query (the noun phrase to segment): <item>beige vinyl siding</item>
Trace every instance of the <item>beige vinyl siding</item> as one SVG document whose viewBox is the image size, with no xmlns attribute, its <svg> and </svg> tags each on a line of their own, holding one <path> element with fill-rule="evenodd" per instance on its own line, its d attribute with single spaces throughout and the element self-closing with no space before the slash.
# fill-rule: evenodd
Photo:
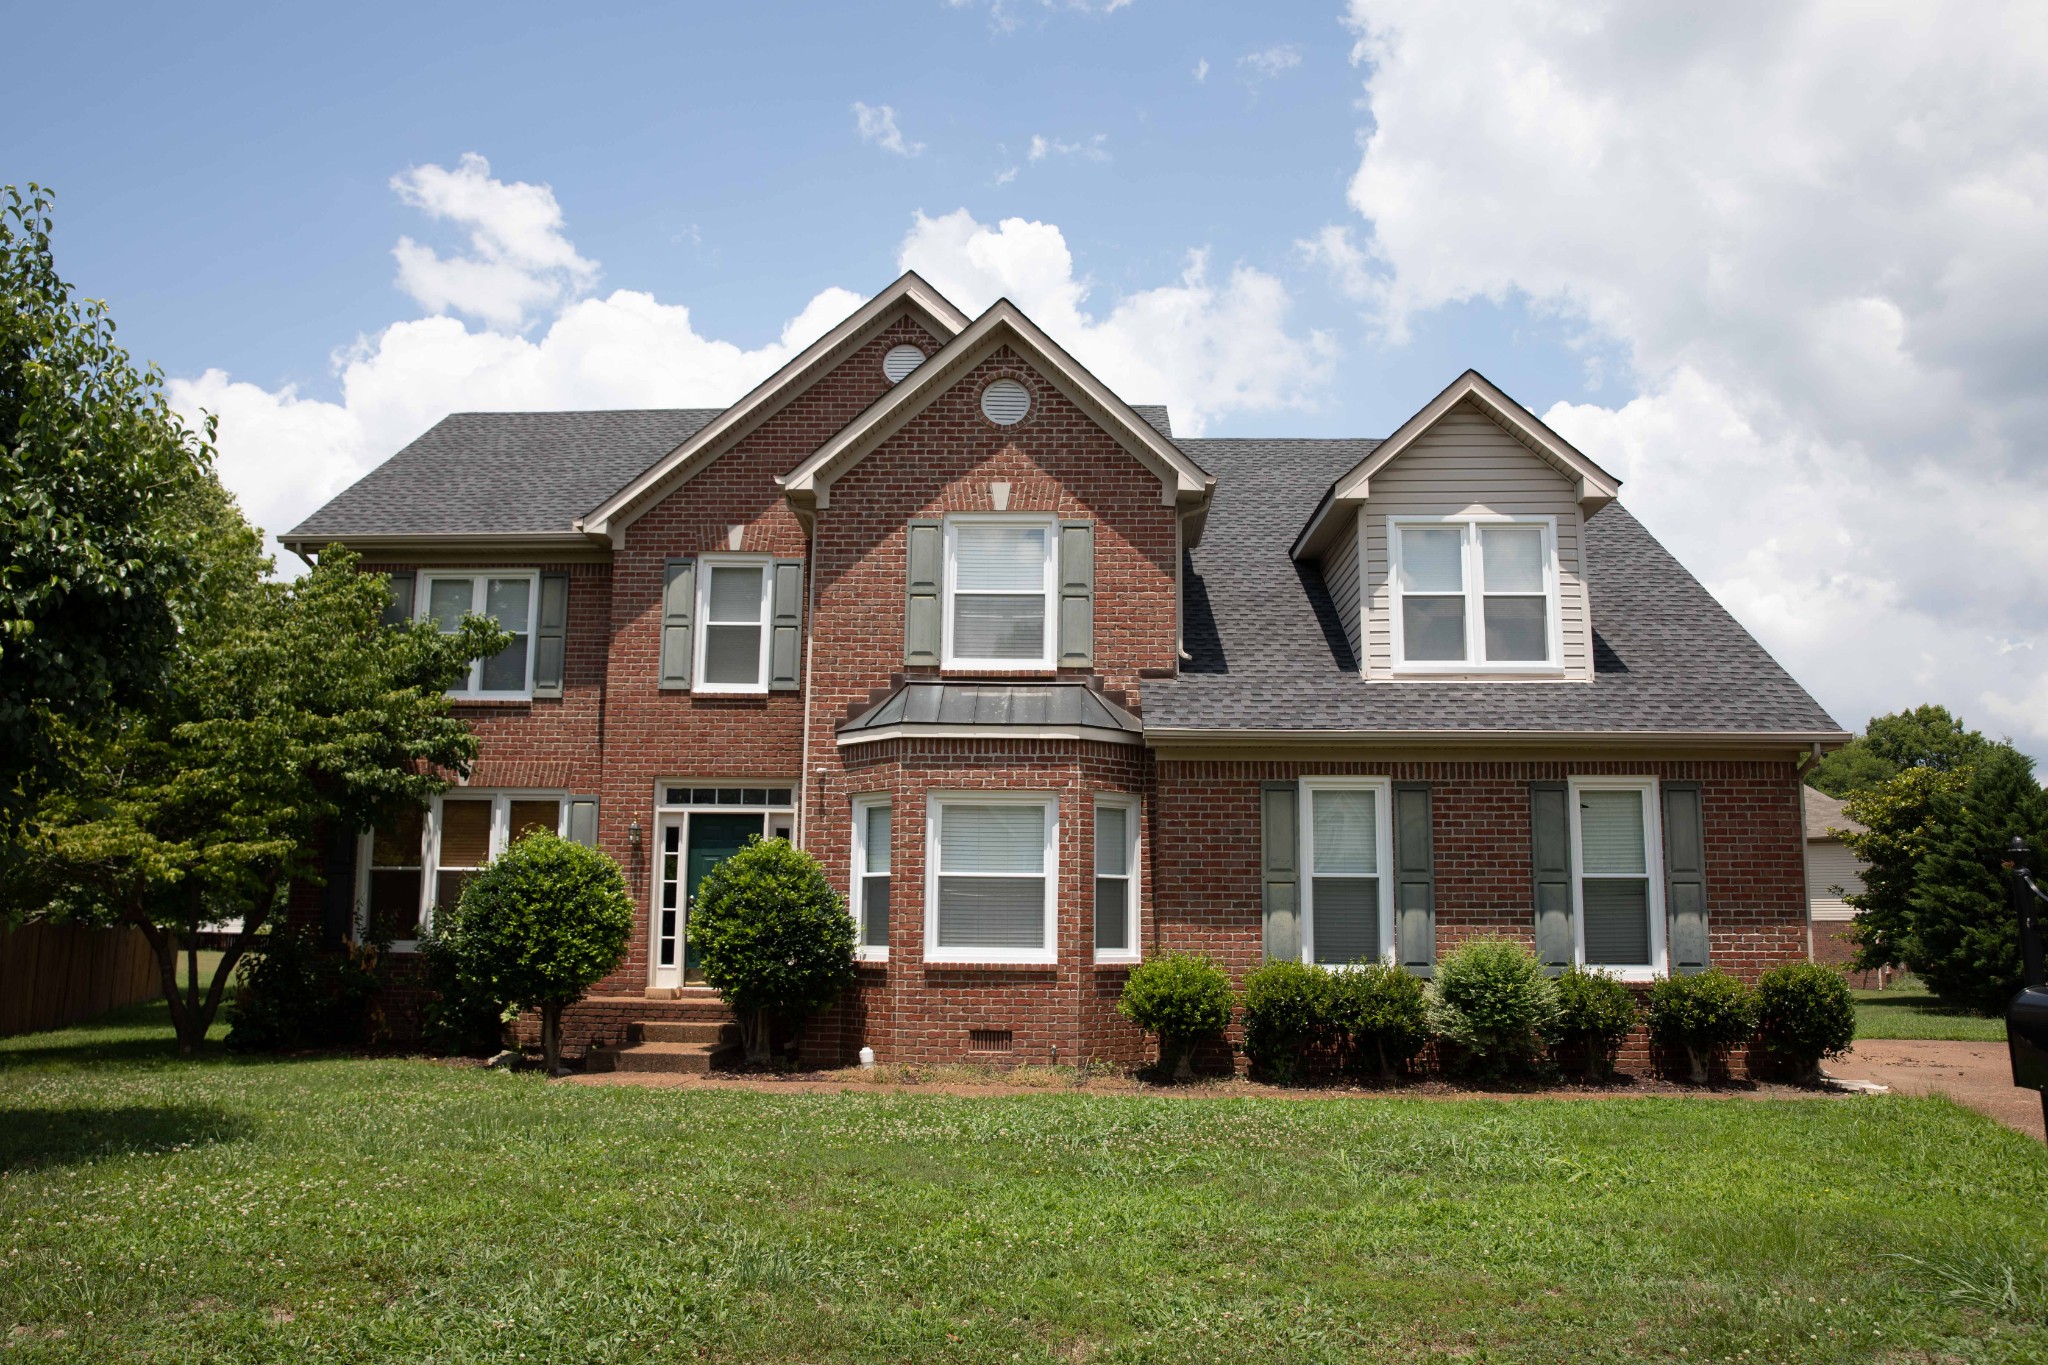
<svg viewBox="0 0 2048 1365">
<path fill-rule="evenodd" d="M 1347 532 L 1336 540 L 1322 562 L 1325 583 L 1339 618 L 1343 623 L 1354 661 L 1363 662 L 1358 537 Z"/>
<path fill-rule="evenodd" d="M 1592 669 L 1588 600 L 1581 563 L 1581 522 L 1575 482 L 1468 402 L 1461 403 L 1370 480 L 1369 495 L 1358 517 L 1363 532 L 1366 592 L 1364 664 L 1369 678 L 1393 678 L 1388 575 L 1387 517 L 1474 514 L 1555 517 L 1559 565 L 1559 608 L 1564 678 L 1590 682 Z M 1502 674 L 1474 675 L 1498 680 Z"/>
<path fill-rule="evenodd" d="M 1838 887 L 1850 894 L 1860 893 L 1864 888 L 1858 859 L 1844 844 L 1836 840 L 1811 840 L 1806 845 L 1807 882 L 1812 918 L 1817 921 L 1841 921 L 1853 918 L 1855 911 L 1832 888 Z"/>
</svg>

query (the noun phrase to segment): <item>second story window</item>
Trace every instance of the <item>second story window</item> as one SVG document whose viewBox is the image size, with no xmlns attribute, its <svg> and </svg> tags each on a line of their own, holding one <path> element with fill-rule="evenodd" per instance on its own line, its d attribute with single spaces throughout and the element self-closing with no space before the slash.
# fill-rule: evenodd
<svg viewBox="0 0 2048 1365">
<path fill-rule="evenodd" d="M 1054 520 L 1050 517 L 993 515 L 952 518 L 945 523 L 946 579 L 944 664 L 948 667 L 1004 669 L 1053 668 L 1057 545 Z"/>
<path fill-rule="evenodd" d="M 537 574 L 517 571 L 484 573 L 427 573 L 421 613 L 445 633 L 454 633 L 467 613 L 489 616 L 514 637 L 501 653 L 472 662 L 466 682 L 451 691 L 454 696 L 484 698 L 524 698 L 532 695 L 533 684 L 531 643 L 537 597 Z"/>
<path fill-rule="evenodd" d="M 702 692 L 760 693 L 768 691 L 768 623 L 772 613 L 772 587 L 768 561 L 758 558 L 702 557 L 697 577 L 699 632 L 695 690 Z"/>
<path fill-rule="evenodd" d="M 1390 597 L 1396 666 L 1417 671 L 1528 671 L 1557 667 L 1558 584 L 1554 528 L 1549 520 L 1389 519 Z"/>
</svg>

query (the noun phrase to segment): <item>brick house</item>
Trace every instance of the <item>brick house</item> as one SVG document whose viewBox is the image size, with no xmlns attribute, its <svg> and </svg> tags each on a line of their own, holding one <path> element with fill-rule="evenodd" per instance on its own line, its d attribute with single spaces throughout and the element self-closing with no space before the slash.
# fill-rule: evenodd
<svg viewBox="0 0 2048 1365">
<path fill-rule="evenodd" d="M 1499 932 L 1527 939 L 1548 962 L 1602 964 L 1637 980 L 1719 964 L 1744 976 L 1808 952 L 1801 766 L 1848 736 L 1618 503 L 1619 482 L 1478 374 L 1466 372 L 1385 440 L 1175 439 L 1168 412 L 1115 395 L 1006 300 L 972 320 L 909 273 L 727 410 L 453 414 L 281 538 L 303 556 L 343 543 L 394 580 L 394 613 L 446 621 L 488 610 L 516 636 L 458 695 L 483 744 L 474 773 L 415 822 L 336 841 L 329 919 L 406 945 L 471 871 L 535 825 L 597 844 L 623 864 L 642 911 L 627 961 L 569 1021 L 570 1048 L 620 1042 L 633 1021 L 689 1018 L 707 1006 L 683 937 L 693 885 L 749 835 L 789 837 L 819 857 L 858 922 L 859 987 L 806 1037 L 815 1061 L 841 1061 L 866 1044 L 886 1061 L 1142 1059 L 1147 1041 L 1113 1013 L 1129 965 L 1158 950 L 1199 949 L 1239 975 L 1272 956 L 1336 964 L 1381 957 L 1423 973 L 1462 937 Z"/>
</svg>

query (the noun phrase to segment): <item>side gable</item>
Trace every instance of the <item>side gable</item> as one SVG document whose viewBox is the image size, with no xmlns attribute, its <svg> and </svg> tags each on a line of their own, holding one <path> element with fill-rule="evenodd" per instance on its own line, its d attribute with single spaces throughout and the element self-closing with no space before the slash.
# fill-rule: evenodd
<svg viewBox="0 0 2048 1365">
<path fill-rule="evenodd" d="M 576 528 L 588 535 L 608 537 L 617 548 L 627 526 L 787 406 L 880 331 L 907 319 L 941 342 L 953 338 L 968 325 L 968 318 L 914 272 L 907 272 L 737 402 L 580 519 Z"/>
</svg>

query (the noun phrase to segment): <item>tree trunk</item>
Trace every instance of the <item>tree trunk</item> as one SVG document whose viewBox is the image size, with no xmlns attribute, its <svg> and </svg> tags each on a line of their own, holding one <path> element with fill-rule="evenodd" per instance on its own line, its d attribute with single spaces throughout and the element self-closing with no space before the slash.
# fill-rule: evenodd
<svg viewBox="0 0 2048 1365">
<path fill-rule="evenodd" d="M 543 1054 L 544 1071 L 549 1076 L 554 1076 L 560 1070 L 560 1022 L 562 1007 L 560 1002 L 549 1001 L 542 1004 L 542 1018 L 541 1039 Z"/>
<path fill-rule="evenodd" d="M 765 1066 L 769 1060 L 769 1041 L 770 1033 L 768 1012 L 764 1010 L 743 1011 L 740 1018 L 746 1062 L 751 1066 Z"/>
</svg>

